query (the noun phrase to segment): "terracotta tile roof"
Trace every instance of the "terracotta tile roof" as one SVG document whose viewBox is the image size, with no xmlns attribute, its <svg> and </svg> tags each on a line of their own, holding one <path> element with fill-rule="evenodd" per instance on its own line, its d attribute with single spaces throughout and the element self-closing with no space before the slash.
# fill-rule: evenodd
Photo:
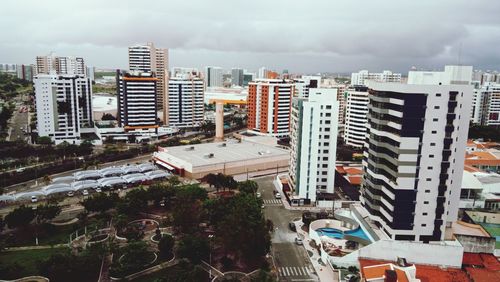
<svg viewBox="0 0 500 282">
<path fill-rule="evenodd" d="M 348 179 L 350 183 L 350 184 L 355 185 L 360 185 L 362 181 L 362 177 L 360 176 L 349 176 Z"/>
<path fill-rule="evenodd" d="M 346 174 L 346 171 L 345 171 L 343 166 L 336 166 L 336 171 L 341 174 Z"/>
<path fill-rule="evenodd" d="M 464 165 L 464 170 L 470 172 L 482 172 L 481 170 L 472 166 L 468 165 Z"/>
<path fill-rule="evenodd" d="M 373 266 L 368 266 L 362 267 L 362 274 L 364 278 L 368 280 L 368 279 L 383 278 L 386 270 L 392 270 L 391 264 L 387 263 L 388 264 L 384 264 Z"/>
<path fill-rule="evenodd" d="M 488 254 L 482 253 L 480 256 L 483 262 L 484 267 L 489 270 L 494 271 L 500 271 L 500 263 L 497 258 L 493 255 L 492 254 Z"/>
<path fill-rule="evenodd" d="M 474 282 L 479 281 L 477 282 L 488 281 L 500 281 L 500 272 L 496 271 L 492 271 L 487 269 L 480 268 L 466 267 L 466 271 L 472 279 Z"/>
<path fill-rule="evenodd" d="M 345 172 L 350 175 L 359 175 L 363 174 L 363 171 L 361 169 L 352 167 L 347 167 L 349 168 L 344 168 Z"/>
<path fill-rule="evenodd" d="M 461 269 L 450 268 L 444 269 L 436 266 L 420 265 L 416 265 L 416 278 L 421 280 L 421 282 L 469 282 L 471 281 L 468 277 L 466 272 Z M 387 264 L 391 262 L 377 260 L 359 259 L 362 275 L 364 275 L 364 267 L 374 265 Z"/>
</svg>

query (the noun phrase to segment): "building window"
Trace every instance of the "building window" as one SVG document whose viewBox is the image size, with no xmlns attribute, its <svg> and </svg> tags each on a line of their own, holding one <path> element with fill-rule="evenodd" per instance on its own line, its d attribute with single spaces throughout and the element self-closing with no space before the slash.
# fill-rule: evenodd
<svg viewBox="0 0 500 282">
<path fill-rule="evenodd" d="M 440 106 L 435 106 L 434 109 L 440 109 Z"/>
<path fill-rule="evenodd" d="M 432 134 L 437 134 L 437 131 L 432 131 Z"/>
<path fill-rule="evenodd" d="M 438 120 L 438 118 L 433 118 L 433 122 L 437 122 Z"/>
<path fill-rule="evenodd" d="M 424 216 L 427 216 L 429 214 L 426 212 L 421 214 Z"/>
<path fill-rule="evenodd" d="M 434 168 L 432 166 L 428 166 L 427 168 L 428 170 L 432 170 Z"/>
<path fill-rule="evenodd" d="M 433 179 L 429 178 L 426 178 L 426 181 L 431 181 Z"/>
<path fill-rule="evenodd" d="M 437 144 L 435 143 L 430 143 L 430 146 L 435 146 Z"/>
<path fill-rule="evenodd" d="M 429 201 L 424 201 L 424 204 L 429 204 Z"/>
<path fill-rule="evenodd" d="M 425 190 L 425 193 L 430 193 L 430 190 Z"/>
<path fill-rule="evenodd" d="M 327 109 L 331 109 L 333 107 L 331 105 L 327 105 L 326 108 Z"/>
<path fill-rule="evenodd" d="M 436 93 L 436 97 L 441 97 L 441 93 Z"/>
<path fill-rule="evenodd" d="M 432 154 L 428 156 L 430 157 L 428 158 L 434 158 L 434 155 Z"/>
<path fill-rule="evenodd" d="M 421 224 L 422 227 L 426 227 L 426 224 Z"/>
</svg>

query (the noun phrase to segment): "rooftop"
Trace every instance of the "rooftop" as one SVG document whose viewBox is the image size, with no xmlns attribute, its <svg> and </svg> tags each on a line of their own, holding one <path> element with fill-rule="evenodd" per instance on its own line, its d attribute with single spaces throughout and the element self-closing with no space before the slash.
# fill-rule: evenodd
<svg viewBox="0 0 500 282">
<path fill-rule="evenodd" d="M 416 269 L 416 278 L 423 282 L 432 282 L 436 281 L 443 282 L 470 282 L 466 272 L 458 268 L 441 268 L 436 266 L 420 265 L 415 265 Z M 364 259 L 359 259 L 360 264 L 363 275 L 366 267 L 373 266 L 377 266 L 391 264 L 394 262 L 387 261 Z M 400 281 L 399 278 L 399 273 L 398 276 L 398 281 Z"/>
<path fill-rule="evenodd" d="M 252 142 L 231 140 L 226 142 L 210 143 L 191 145 L 179 146 L 164 148 L 160 147 L 157 152 L 162 158 L 166 157 L 168 160 L 168 155 L 183 161 L 190 163 L 194 166 L 202 166 L 214 164 L 233 162 L 241 162 L 247 160 L 256 159 L 273 156 L 289 156 L 289 151 L 273 146 Z"/>
</svg>

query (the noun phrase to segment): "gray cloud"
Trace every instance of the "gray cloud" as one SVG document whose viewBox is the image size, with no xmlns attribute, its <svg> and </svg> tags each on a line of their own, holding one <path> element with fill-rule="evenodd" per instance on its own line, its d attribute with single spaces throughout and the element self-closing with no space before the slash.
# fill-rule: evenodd
<svg viewBox="0 0 500 282">
<path fill-rule="evenodd" d="M 254 70 L 263 65 L 280 70 L 285 68 L 295 72 L 346 72 L 364 68 L 376 70 L 391 69 L 404 72 L 413 65 L 426 68 L 441 68 L 443 64 L 457 63 L 460 45 L 460 62 L 484 69 L 500 69 L 500 54 L 497 47 L 500 42 L 500 1 L 477 0 L 473 1 L 462 0 L 422 1 L 399 0 L 303 1 L 237 1 L 233 0 L 163 1 L 81 1 L 29 1 L 20 0 L 3 3 L 0 12 L 1 37 L 0 48 L 0 62 L 23 63 L 33 62 L 35 56 L 53 51 L 60 54 L 84 56 L 89 64 L 102 67 L 127 67 L 126 47 L 135 43 L 152 41 L 158 46 L 171 48 L 171 66 L 188 66 L 219 65 L 225 67 L 239 66 Z"/>
</svg>

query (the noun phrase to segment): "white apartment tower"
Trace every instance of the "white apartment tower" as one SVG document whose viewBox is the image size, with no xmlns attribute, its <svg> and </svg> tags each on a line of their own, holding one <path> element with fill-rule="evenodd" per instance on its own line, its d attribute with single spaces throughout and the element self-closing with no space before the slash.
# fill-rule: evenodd
<svg viewBox="0 0 500 282">
<path fill-rule="evenodd" d="M 470 84 L 472 73 L 472 67 L 460 66 L 446 66 L 444 72 L 431 72 L 413 71 L 409 73 L 408 84 L 392 83 L 368 82 L 370 95 L 369 102 L 368 125 L 364 149 L 363 168 L 364 172 L 361 193 L 361 203 L 369 213 L 369 217 L 392 239 L 428 242 L 444 240 L 445 228 L 457 219 L 472 96 L 472 88 Z"/>
<path fill-rule="evenodd" d="M 129 67 L 129 71 L 138 71 L 148 73 L 152 73 L 154 77 L 158 78 L 156 87 L 157 91 L 157 108 L 160 110 L 165 109 L 165 97 L 167 91 L 166 87 L 168 83 L 168 65 L 169 61 L 168 56 L 168 49 L 162 48 L 156 48 L 153 43 L 149 43 L 145 44 L 140 44 L 128 47 Z M 163 112 L 164 118 L 166 115 L 165 110 Z"/>
<path fill-rule="evenodd" d="M 367 119 L 369 97 L 368 88 L 365 86 L 350 86 L 345 91 L 345 116 L 344 139 L 345 144 L 358 148 L 362 148 L 365 142 L 366 135 Z"/>
<path fill-rule="evenodd" d="M 309 90 L 312 88 L 319 88 L 321 84 L 321 77 L 319 76 L 301 76 L 303 77 L 294 80 L 295 84 L 295 91 L 294 96 L 296 97 L 307 98 L 309 95 Z"/>
<path fill-rule="evenodd" d="M 49 136 L 56 145 L 65 141 L 71 144 L 79 144 L 81 141 L 81 134 L 82 128 L 93 128 L 92 101 L 92 96 L 91 83 L 89 79 L 83 76 L 75 75 L 38 74 L 34 79 L 34 83 L 36 100 L 37 126 L 38 136 Z"/>
<path fill-rule="evenodd" d="M 118 113 L 118 117 L 119 125 L 127 131 L 136 131 L 154 129 L 158 128 L 159 121 L 158 120 L 157 95 L 156 86 L 158 79 L 152 73 L 136 71 L 128 72 L 117 70 Z"/>
<path fill-rule="evenodd" d="M 222 68 L 218 67 L 209 66 L 205 67 L 205 83 L 206 87 L 223 87 L 223 73 Z"/>
<path fill-rule="evenodd" d="M 290 122 L 291 102 L 294 91 L 294 84 L 292 80 L 272 79 L 258 79 L 249 83 L 248 98 L 247 97 L 248 108 L 248 121 L 247 125 L 248 129 L 263 135 L 268 135 L 280 138 L 288 137 L 290 132 Z"/>
<path fill-rule="evenodd" d="M 36 57 L 36 70 L 37 74 L 44 74 L 79 75 L 86 76 L 86 68 L 85 63 L 83 58 L 79 57 L 56 56 L 54 53 L 50 53 L 49 55 Z"/>
<path fill-rule="evenodd" d="M 356 73 L 352 73 L 351 78 L 351 85 L 366 85 L 366 81 L 369 80 L 373 80 L 383 82 L 401 82 L 401 74 L 399 73 L 394 73 L 391 71 L 385 70 L 381 73 L 371 73 L 366 70 L 362 70 Z"/>
<path fill-rule="evenodd" d="M 291 161 L 289 170 L 289 174 L 293 191 L 293 195 L 291 199 L 292 205 L 297 205 L 310 204 L 316 202 L 317 193 L 334 193 L 336 149 L 338 129 L 338 121 L 339 103 L 337 99 L 337 89 L 333 88 L 316 88 L 310 89 L 309 98 L 294 98 L 292 103 L 291 126 L 290 140 L 291 148 Z"/>
<path fill-rule="evenodd" d="M 180 127 L 195 127 L 200 125 L 204 119 L 204 81 L 199 72 L 195 69 L 184 69 L 180 68 L 174 70 L 170 79 L 169 80 L 167 116 L 168 118 L 166 122 L 167 126 Z"/>
<path fill-rule="evenodd" d="M 482 87 L 478 89 L 474 89 L 471 116 L 471 122 L 481 125 L 490 126 L 500 126 L 500 84 L 491 83 L 487 82 Z"/>
</svg>

